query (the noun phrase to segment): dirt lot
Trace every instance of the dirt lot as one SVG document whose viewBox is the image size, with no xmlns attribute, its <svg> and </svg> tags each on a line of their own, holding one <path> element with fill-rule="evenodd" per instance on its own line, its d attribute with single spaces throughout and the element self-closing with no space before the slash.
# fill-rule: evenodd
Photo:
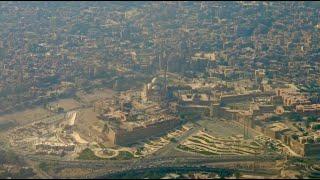
<svg viewBox="0 0 320 180">
<path fill-rule="evenodd" d="M 64 168 L 64 169 L 58 172 L 57 175 L 61 177 L 68 178 L 73 178 L 75 177 L 84 176 L 88 174 L 93 172 L 93 170 L 92 169 L 80 168 Z"/>
<path fill-rule="evenodd" d="M 75 100 L 70 98 L 68 99 L 63 99 L 50 103 L 50 105 L 54 105 L 58 104 L 60 108 L 61 107 L 64 108 L 65 111 L 67 111 L 77 108 L 81 107 L 81 104 Z"/>
<path fill-rule="evenodd" d="M 0 116 L 0 122 L 7 122 L 12 121 L 16 123 L 18 125 L 24 125 L 32 122 L 46 117 L 50 114 L 49 111 L 48 111 L 41 107 L 37 107 L 37 108 L 28 109 L 23 111 L 10 114 L 8 114 Z"/>
<path fill-rule="evenodd" d="M 81 138 L 89 142 L 95 141 L 101 137 L 102 133 L 101 133 L 104 126 L 104 123 L 96 117 L 97 115 L 93 110 L 92 108 L 88 108 L 80 110 L 77 116 L 75 123 L 75 130 L 79 133 Z"/>
<path fill-rule="evenodd" d="M 109 98 L 113 98 L 111 97 L 116 94 L 115 93 L 113 90 L 105 88 L 106 89 L 99 89 L 95 90 L 91 93 L 85 94 L 87 93 L 82 92 L 78 92 L 77 95 L 81 100 L 82 101 L 86 103 L 90 103 L 94 102 L 98 100 Z"/>
</svg>

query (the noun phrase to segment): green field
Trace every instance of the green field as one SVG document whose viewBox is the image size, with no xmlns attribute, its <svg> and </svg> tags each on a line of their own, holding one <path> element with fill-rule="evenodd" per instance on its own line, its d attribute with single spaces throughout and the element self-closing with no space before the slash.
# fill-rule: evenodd
<svg viewBox="0 0 320 180">
<path fill-rule="evenodd" d="M 91 149 L 87 148 L 86 149 L 82 151 L 77 159 L 84 160 L 100 160 L 104 158 L 97 157 Z"/>
</svg>

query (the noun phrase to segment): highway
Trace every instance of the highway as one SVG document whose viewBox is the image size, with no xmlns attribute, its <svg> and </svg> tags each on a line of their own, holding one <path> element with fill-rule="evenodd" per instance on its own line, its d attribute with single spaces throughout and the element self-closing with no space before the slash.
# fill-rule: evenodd
<svg viewBox="0 0 320 180">
<path fill-rule="evenodd" d="M 106 171 L 100 174 L 96 172 L 88 177 L 92 178 L 108 176 L 110 175 L 127 171 L 136 171 L 147 168 L 151 169 L 168 168 L 168 167 L 172 168 L 181 167 L 179 168 L 192 167 L 199 167 L 210 164 L 210 167 L 214 166 L 215 167 L 234 167 L 235 164 L 239 165 L 240 164 L 251 164 L 256 161 L 259 161 L 260 163 L 274 161 L 280 157 L 257 157 L 257 158 L 245 156 L 243 157 L 235 156 L 229 157 L 219 156 L 214 158 L 202 157 L 203 158 L 195 157 L 183 157 L 175 158 L 173 157 L 161 158 L 142 160 L 126 166 L 112 170 L 108 167 L 108 172 Z"/>
<path fill-rule="evenodd" d="M 97 179 L 104 178 L 115 178 L 130 174 L 131 176 L 136 177 L 147 172 L 153 171 L 151 172 L 155 173 L 156 172 L 160 173 L 167 172 L 165 173 L 174 172 L 182 172 L 186 173 L 191 172 L 197 172 L 201 171 L 208 172 L 220 173 L 224 172 L 228 174 L 229 176 L 233 174 L 234 170 L 231 169 L 225 170 L 221 168 L 208 167 L 204 166 L 201 167 L 197 166 L 166 166 L 164 167 L 155 167 L 157 168 L 152 167 L 144 168 L 133 170 L 125 171 L 117 173 L 113 173 L 108 175 L 97 177 Z"/>
<path fill-rule="evenodd" d="M 170 156 L 164 157 L 153 157 L 140 159 L 128 160 L 117 160 L 95 161 L 85 161 L 81 160 L 65 161 L 37 156 L 29 156 L 24 157 L 30 160 L 38 162 L 44 161 L 45 162 L 53 162 L 56 164 L 56 168 L 60 169 L 67 168 L 90 168 L 95 170 L 100 169 L 99 172 L 96 171 L 86 177 L 89 178 L 93 178 L 100 177 L 111 174 L 120 172 L 146 168 L 155 168 L 172 166 L 173 167 L 177 167 L 195 165 L 197 166 L 209 164 L 212 165 L 216 164 L 217 165 L 222 166 L 245 163 L 262 162 L 269 162 L 277 160 L 283 157 L 279 155 L 260 155 L 256 156 L 248 155 L 239 156 L 237 155 L 217 156 L 207 157 L 192 155 L 181 157 Z M 58 177 L 51 177 L 54 178 L 60 178 Z"/>
<path fill-rule="evenodd" d="M 168 156 L 177 145 L 177 143 L 173 142 L 168 142 L 170 143 L 166 145 L 157 151 L 156 153 L 158 157 L 161 156 Z M 183 142 L 182 141 L 187 138 L 194 133 L 201 129 L 201 127 L 197 126 L 195 126 L 193 127 L 183 134 L 181 136 L 177 137 L 176 136 L 176 140 L 179 142 Z M 152 156 L 150 155 L 146 157 Z"/>
<path fill-rule="evenodd" d="M 142 176 L 151 171 L 153 175 L 154 174 L 156 173 L 158 174 L 171 173 L 181 173 L 200 172 L 204 172 L 208 173 L 209 172 L 218 174 L 224 176 L 232 176 L 233 172 L 240 171 L 246 173 L 252 174 L 252 173 L 256 174 L 257 173 L 259 174 L 272 175 L 279 173 L 278 170 L 274 169 L 267 170 L 263 169 L 239 169 L 239 166 L 235 166 L 235 164 L 240 165 L 249 165 L 253 163 L 251 162 L 242 162 L 238 163 L 218 163 L 207 165 L 187 165 L 173 166 L 169 165 L 162 167 L 146 167 L 139 169 L 130 170 L 126 171 L 111 173 L 107 175 L 100 176 L 96 176 L 97 179 L 104 178 L 104 179 L 109 178 L 113 179 L 118 178 L 128 177 L 137 178 L 147 178 Z"/>
</svg>

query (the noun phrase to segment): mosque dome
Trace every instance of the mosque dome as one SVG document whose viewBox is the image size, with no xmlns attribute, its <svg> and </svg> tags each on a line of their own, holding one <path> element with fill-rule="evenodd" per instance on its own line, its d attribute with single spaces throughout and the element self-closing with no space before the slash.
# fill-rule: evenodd
<svg viewBox="0 0 320 180">
<path fill-rule="evenodd" d="M 159 87 L 161 86 L 155 85 L 151 88 L 153 89 L 151 90 L 160 91 L 161 88 Z"/>
<path fill-rule="evenodd" d="M 151 82 L 153 85 L 157 85 L 161 86 L 163 84 L 164 80 L 162 77 L 156 77 L 154 78 L 153 78 Z"/>
</svg>

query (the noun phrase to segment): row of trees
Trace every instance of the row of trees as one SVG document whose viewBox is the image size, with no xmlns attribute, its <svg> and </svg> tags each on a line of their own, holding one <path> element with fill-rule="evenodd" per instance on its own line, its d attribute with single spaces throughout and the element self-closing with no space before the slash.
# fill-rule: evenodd
<svg viewBox="0 0 320 180">
<path fill-rule="evenodd" d="M 20 166 L 21 168 L 20 169 L 17 173 L 13 173 L 5 169 L 2 171 L 0 171 L 0 179 L 17 178 L 24 178 L 33 177 L 35 174 L 31 168 L 28 168 L 22 167 L 25 164 L 23 160 L 18 157 L 15 153 L 11 151 L 7 151 L 0 149 L 0 165 L 3 164 L 15 164 Z"/>
</svg>

